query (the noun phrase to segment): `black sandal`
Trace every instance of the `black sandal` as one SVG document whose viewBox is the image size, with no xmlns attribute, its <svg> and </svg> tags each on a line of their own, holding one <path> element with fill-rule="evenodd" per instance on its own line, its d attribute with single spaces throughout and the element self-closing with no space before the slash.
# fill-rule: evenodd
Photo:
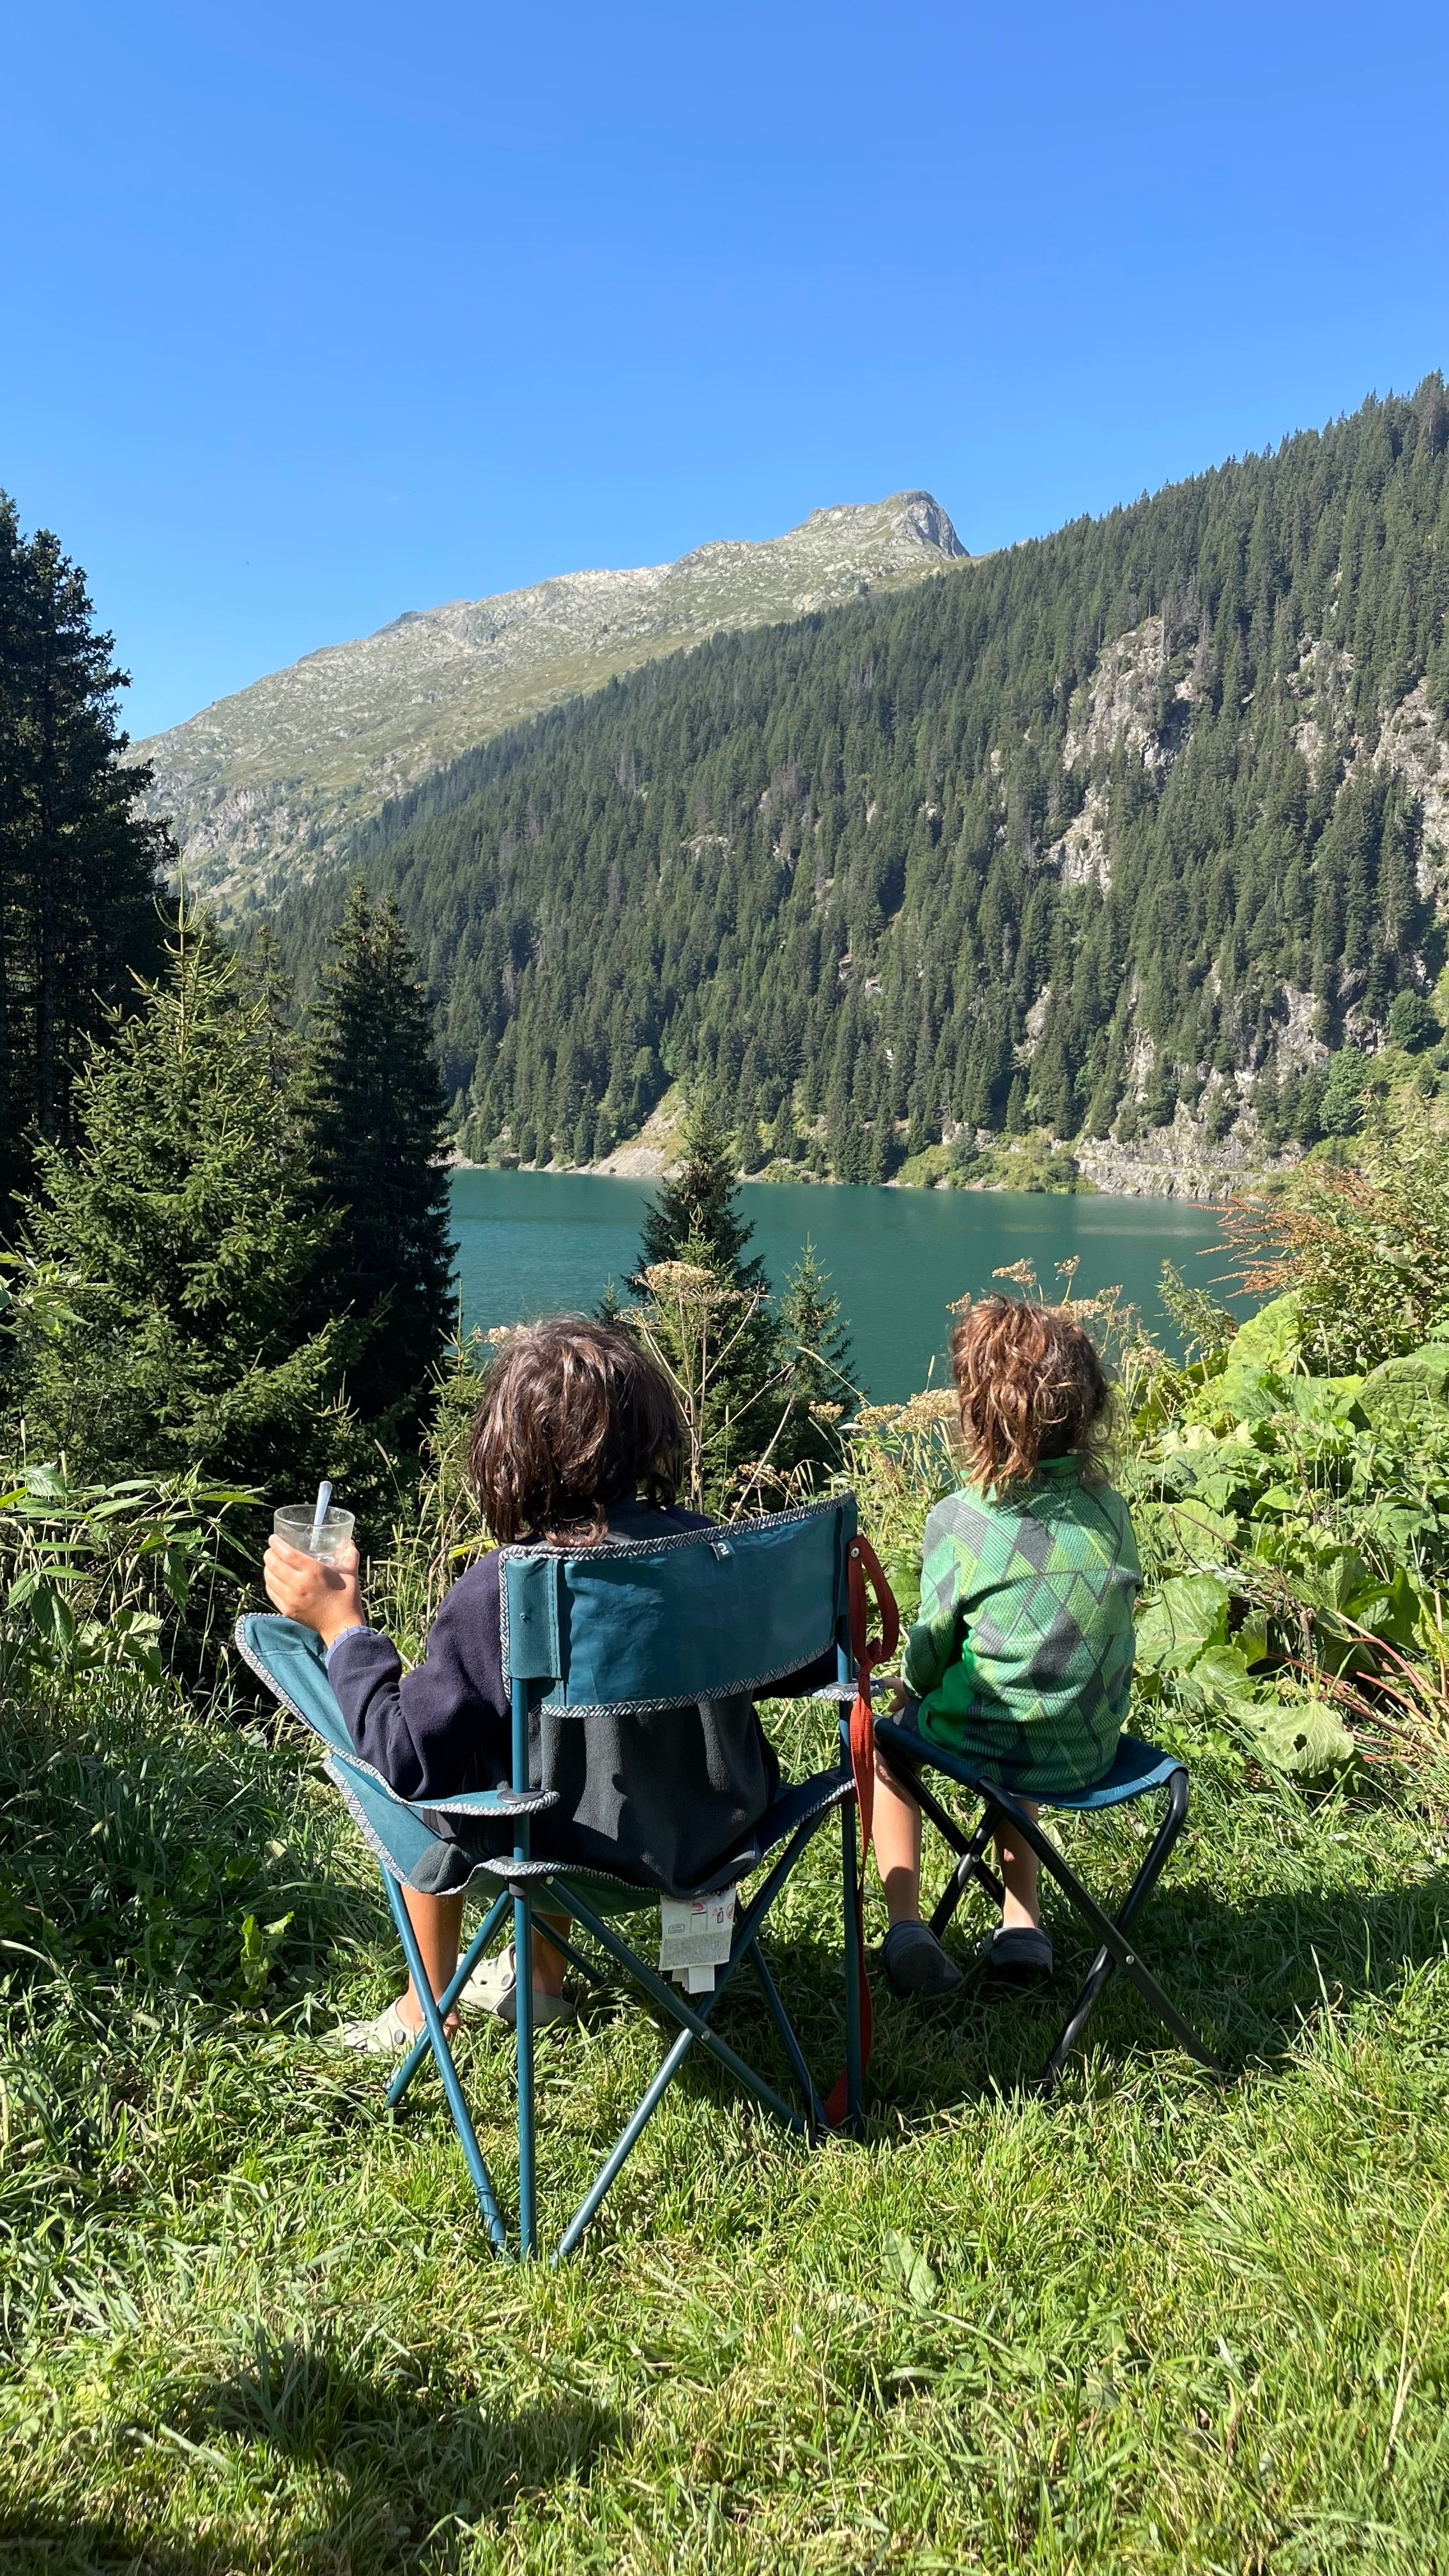
<svg viewBox="0 0 1449 2576">
<path fill-rule="evenodd" d="M 981 1943 L 978 1953 L 986 1981 L 1015 1989 L 1035 1986 L 1048 1980 L 1054 1971 L 1054 1955 L 1050 1936 L 1038 1926 L 999 1926 Z"/>
<path fill-rule="evenodd" d="M 951 1959 L 930 1927 L 920 1920 L 910 1920 L 891 1925 L 882 1947 L 882 1960 L 890 1985 L 899 1996 L 911 1998 L 935 1998 L 953 1992 L 964 1982 L 961 1968 Z"/>
</svg>

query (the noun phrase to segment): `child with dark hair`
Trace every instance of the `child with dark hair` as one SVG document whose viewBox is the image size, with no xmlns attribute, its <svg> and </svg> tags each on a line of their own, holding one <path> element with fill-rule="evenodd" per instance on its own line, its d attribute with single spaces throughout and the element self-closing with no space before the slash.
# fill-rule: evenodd
<svg viewBox="0 0 1449 2576">
<path fill-rule="evenodd" d="M 911 1629 L 893 1714 L 925 1739 L 968 1757 L 1014 1793 L 1067 1792 L 1091 1785 L 1110 1769 L 1126 1713 L 1134 1658 L 1133 1607 L 1141 1569 L 1126 1505 L 1105 1479 L 1103 1451 L 1111 1403 L 1110 1387 L 1091 1337 L 1067 1311 L 994 1295 L 969 1309 L 950 1341 L 967 1482 L 928 1514 L 924 1534 L 920 1621 Z M 920 1812 L 877 1759 L 875 1843 L 890 1919 L 883 1955 L 888 1977 L 901 1993 L 940 1995 L 960 1984 L 962 1974 L 920 1915 Z M 1037 1856 L 1005 1827 L 996 1838 L 1005 1898 L 1001 1922 L 983 1947 L 984 1964 L 1002 1982 L 1030 1982 L 1052 1972 L 1051 1940 L 1040 1924 Z"/>
<path fill-rule="evenodd" d="M 560 1542 L 573 1549 L 605 1541 L 643 1541 L 708 1524 L 677 1505 L 685 1436 L 672 1390 L 660 1368 L 623 1329 L 567 1317 L 519 1332 L 490 1367 L 468 1450 L 469 1477 L 494 1540 Z M 558 1792 L 559 1804 L 534 1821 L 534 1855 L 635 1874 L 642 1866 L 678 1889 L 695 1887 L 762 1817 L 778 1789 L 779 1767 L 750 1698 L 741 1694 L 651 1717 L 622 1715 L 586 1725 L 539 1711 L 531 1719 L 532 1784 Z M 326 1645 L 329 1677 L 357 1751 L 412 1802 L 505 1785 L 512 1780 L 511 1696 L 502 1671 L 499 1559 L 496 1545 L 470 1565 L 440 1604 L 421 1664 L 405 1675 L 395 1645 L 367 1622 L 354 1551 L 327 1566 L 273 1538 L 268 1546 L 264 1582 L 275 1607 L 314 1629 Z M 436 1885 L 404 1895 L 435 1996 L 457 1969 L 464 1889 L 481 1859 L 512 1849 L 512 1828 L 483 1819 L 434 1817 Z M 412 1984 L 377 2020 L 343 2025 L 334 2041 L 365 2054 L 389 2054 L 412 2043 L 422 2019 Z M 512 1947 L 474 1972 L 461 1996 L 512 2025 L 517 1997 Z M 532 1970 L 537 2024 L 563 2016 L 564 1955 L 536 1930 Z M 811 1685 L 814 1673 L 771 1686 L 774 1695 Z"/>
</svg>

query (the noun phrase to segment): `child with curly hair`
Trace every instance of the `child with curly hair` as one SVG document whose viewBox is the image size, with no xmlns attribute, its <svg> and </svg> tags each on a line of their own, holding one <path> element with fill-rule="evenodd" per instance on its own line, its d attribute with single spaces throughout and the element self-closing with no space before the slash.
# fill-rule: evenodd
<svg viewBox="0 0 1449 2576">
<path fill-rule="evenodd" d="M 998 1294 L 971 1307 L 950 1337 L 966 1482 L 926 1517 L 920 1619 L 912 1628 L 892 1714 L 926 1740 L 966 1756 L 1013 1793 L 1066 1792 L 1092 1785 L 1110 1769 L 1127 1709 L 1134 1656 L 1133 1610 L 1142 1571 L 1126 1505 L 1107 1480 L 1103 1457 L 1112 1393 L 1089 1333 L 1065 1310 Z M 920 1913 L 920 1811 L 877 1757 L 875 1844 L 890 1920 L 882 1958 L 893 1987 L 905 1995 L 941 1995 L 960 1985 L 963 1976 Z M 983 1964 L 1002 1983 L 1030 1983 L 1052 1973 L 1052 1944 L 1040 1921 L 1037 1856 L 1005 1827 L 995 1842 L 1005 1895 L 1001 1922 L 983 1945 Z"/>
</svg>

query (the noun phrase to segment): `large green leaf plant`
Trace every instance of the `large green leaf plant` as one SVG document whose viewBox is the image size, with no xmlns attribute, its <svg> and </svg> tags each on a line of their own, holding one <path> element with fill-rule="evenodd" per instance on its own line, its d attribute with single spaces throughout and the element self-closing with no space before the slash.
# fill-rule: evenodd
<svg viewBox="0 0 1449 2576">
<path fill-rule="evenodd" d="M 1148 1582 L 1138 1625 L 1139 1691 L 1226 1729 L 1255 1758 L 1306 1780 L 1331 1776 L 1353 1760 L 1356 1740 L 1344 1718 L 1372 1705 L 1374 1688 L 1406 1657 L 1437 1655 L 1449 1544 L 1449 1346 L 1435 1340 L 1360 1375 L 1315 1374 L 1298 1297 L 1290 1291 L 1177 1367 L 1163 1361 L 1148 1377 L 1123 1478 L 1141 1539 Z"/>
</svg>

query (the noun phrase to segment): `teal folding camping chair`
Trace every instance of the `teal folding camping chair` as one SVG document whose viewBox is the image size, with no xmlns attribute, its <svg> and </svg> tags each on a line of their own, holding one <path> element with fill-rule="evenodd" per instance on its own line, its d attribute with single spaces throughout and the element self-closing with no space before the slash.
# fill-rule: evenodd
<svg viewBox="0 0 1449 2576">
<path fill-rule="evenodd" d="M 1180 1758 L 1127 1735 L 1122 1736 L 1107 1776 L 1090 1788 L 1054 1797 L 1032 1792 L 1033 1804 L 1066 1812 L 1093 1816 L 1158 1791 L 1164 1798 L 1163 1814 L 1143 1860 L 1116 1912 L 1111 1914 L 1087 1888 L 1039 1822 L 1027 1814 L 1020 1798 L 991 1776 L 988 1768 L 923 1738 L 884 1715 L 874 1720 L 874 1741 L 892 1776 L 940 1831 L 957 1863 L 931 1917 L 931 1928 L 940 1938 L 974 1879 L 998 1907 L 1004 1890 L 985 1857 L 987 1845 L 1004 1822 L 1027 1843 L 1097 1941 L 1096 1955 L 1035 2087 L 1043 2095 L 1050 2095 L 1101 1996 L 1114 1975 L 1124 1976 L 1189 2055 L 1215 2074 L 1222 2071 L 1201 2038 L 1173 2004 L 1143 1960 L 1133 1927 L 1166 1863 L 1187 1815 L 1189 1784 L 1187 1768 Z M 934 1768 L 983 1803 L 979 1820 L 969 1836 L 920 1777 L 925 1768 Z"/>
<path fill-rule="evenodd" d="M 478 2145 L 445 2030 L 446 2017 L 493 1936 L 511 1912 L 516 1959 L 529 1960 L 534 1907 L 569 1916 L 680 2030 L 558 2242 L 555 2259 L 573 2250 L 690 2050 L 699 2044 L 787 2127 L 812 2142 L 823 2134 L 827 2114 L 759 1944 L 770 1911 L 820 1825 L 839 1809 L 846 1885 L 844 1956 L 847 2068 L 830 2108 L 859 2120 L 863 1979 L 855 1889 L 854 1779 L 848 1762 L 781 1791 L 765 1816 L 695 1889 L 532 1855 L 531 1822 L 558 1802 L 529 1781 L 530 1713 L 560 1712 L 584 1727 L 602 1715 L 653 1717 L 666 1726 L 682 1704 L 765 1690 L 835 1649 L 838 1682 L 830 1696 L 851 1697 L 857 1647 L 864 1642 L 864 1600 L 854 1498 L 846 1494 L 809 1507 L 732 1525 L 579 1549 L 513 1545 L 501 1551 L 502 1660 L 512 1700 L 513 1786 L 416 1803 L 401 1800 L 353 1748 L 314 1632 L 273 1614 L 248 1614 L 236 1629 L 239 1652 L 285 1706 L 323 1738 L 326 1768 L 375 1854 L 424 2016 L 424 2029 L 388 2089 L 388 2105 L 397 2106 L 426 2058 L 435 2061 L 492 2244 L 505 2253 L 509 2242 L 492 2179 Z M 498 1889 L 446 1992 L 434 2001 L 401 1893 L 436 1840 L 429 1814 L 507 1821 L 514 1847 L 475 1870 Z M 764 1867 L 762 1884 L 737 1906 L 731 1943 L 711 1994 L 681 1994 L 619 1929 L 615 1917 L 658 1912 L 661 1897 L 696 1899 L 722 1892 Z M 718 2004 L 746 1962 L 755 1976 L 803 2103 L 799 2112 L 713 2026 Z M 538 2252 L 532 1979 L 521 1974 L 516 1989 L 519 2250 Z M 548 1935 L 587 1979 L 601 1984 L 598 1966 L 550 1924 Z"/>
</svg>

